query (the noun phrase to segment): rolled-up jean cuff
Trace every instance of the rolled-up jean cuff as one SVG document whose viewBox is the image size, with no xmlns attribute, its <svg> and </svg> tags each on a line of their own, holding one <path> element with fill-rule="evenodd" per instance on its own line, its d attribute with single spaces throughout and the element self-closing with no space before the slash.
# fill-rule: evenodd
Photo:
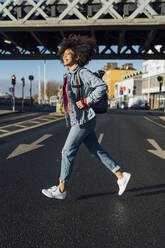
<svg viewBox="0 0 165 248">
<path fill-rule="evenodd" d="M 67 184 L 65 183 L 68 183 L 64 180 L 59 179 L 59 183 Z"/>
<path fill-rule="evenodd" d="M 116 173 L 119 169 L 120 171 L 120 166 L 119 165 L 115 165 L 117 166 L 111 171 L 114 173 Z"/>
</svg>

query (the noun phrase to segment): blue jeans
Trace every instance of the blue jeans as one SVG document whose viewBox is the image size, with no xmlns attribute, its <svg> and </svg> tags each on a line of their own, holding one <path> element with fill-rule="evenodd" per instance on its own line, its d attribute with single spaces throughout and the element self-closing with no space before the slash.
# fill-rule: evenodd
<svg viewBox="0 0 165 248">
<path fill-rule="evenodd" d="M 78 150 L 82 142 L 84 143 L 90 152 L 90 153 L 95 155 L 108 169 L 114 173 L 120 169 L 119 165 L 115 162 L 112 158 L 102 147 L 98 142 L 98 140 L 95 131 L 96 122 L 96 118 L 93 118 L 92 120 L 81 126 L 77 125 L 72 126 L 69 133 L 64 146 L 62 150 L 62 158 L 61 165 L 60 182 L 63 183 L 67 183 L 71 175 L 73 166 L 73 163 Z"/>
</svg>

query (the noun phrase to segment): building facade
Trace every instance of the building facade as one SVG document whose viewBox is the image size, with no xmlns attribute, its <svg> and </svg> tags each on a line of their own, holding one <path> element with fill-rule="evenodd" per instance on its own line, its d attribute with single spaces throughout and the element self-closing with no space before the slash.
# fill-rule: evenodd
<svg viewBox="0 0 165 248">
<path fill-rule="evenodd" d="M 109 99 L 112 100 L 114 99 L 115 95 L 115 83 L 118 82 L 122 81 L 125 75 L 136 71 L 133 67 L 133 64 L 125 64 L 121 67 L 123 68 L 118 68 L 118 67 L 117 63 L 108 63 L 103 69 L 105 70 L 105 74 L 104 79 L 108 86 L 109 95 Z"/>
<path fill-rule="evenodd" d="M 142 72 L 143 70 L 142 89 L 142 94 L 147 97 L 149 103 L 151 107 L 151 109 L 165 108 L 165 60 L 145 60 L 143 63 L 143 67 Z"/>
<path fill-rule="evenodd" d="M 142 71 L 138 71 L 136 72 L 135 72 L 125 75 L 124 79 L 122 81 L 115 83 L 115 100 L 114 98 L 117 107 L 123 108 L 121 107 L 124 106 L 130 107 L 138 101 L 142 101 L 140 102 L 143 103 L 146 101 L 145 97 L 142 96 Z"/>
</svg>

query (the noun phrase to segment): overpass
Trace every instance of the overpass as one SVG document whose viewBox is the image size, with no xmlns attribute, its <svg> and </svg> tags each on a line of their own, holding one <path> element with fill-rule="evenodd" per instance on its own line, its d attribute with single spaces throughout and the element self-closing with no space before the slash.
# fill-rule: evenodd
<svg viewBox="0 0 165 248">
<path fill-rule="evenodd" d="M 26 1 L 14 0 L 0 0 L 0 60 L 29 59 L 58 59 L 57 52 L 59 42 L 65 37 L 72 33 L 91 36 L 95 38 L 97 42 L 97 52 L 94 58 L 97 59 L 165 59 L 165 0 L 74 0 L 41 0 L 37 1 L 31 0 Z"/>
</svg>

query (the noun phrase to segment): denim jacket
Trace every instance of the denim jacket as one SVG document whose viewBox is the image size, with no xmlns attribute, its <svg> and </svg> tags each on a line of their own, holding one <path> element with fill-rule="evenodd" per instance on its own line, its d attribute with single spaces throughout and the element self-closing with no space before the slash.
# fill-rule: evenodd
<svg viewBox="0 0 165 248">
<path fill-rule="evenodd" d="M 72 71 L 67 74 L 67 81 L 68 101 L 69 105 L 70 115 L 65 110 L 66 124 L 67 126 L 80 125 L 82 125 L 89 121 L 95 117 L 95 113 L 91 106 L 99 101 L 105 93 L 107 89 L 107 86 L 105 82 L 101 79 L 94 75 L 92 72 L 85 68 L 77 65 Z M 81 95 L 82 99 L 86 98 L 86 101 L 88 105 L 89 106 L 82 109 L 79 109 L 76 104 L 75 91 L 75 87 L 71 87 L 75 85 L 75 76 L 78 69 L 80 69 L 78 73 L 79 73 L 80 80 L 82 85 L 81 90 Z"/>
</svg>

